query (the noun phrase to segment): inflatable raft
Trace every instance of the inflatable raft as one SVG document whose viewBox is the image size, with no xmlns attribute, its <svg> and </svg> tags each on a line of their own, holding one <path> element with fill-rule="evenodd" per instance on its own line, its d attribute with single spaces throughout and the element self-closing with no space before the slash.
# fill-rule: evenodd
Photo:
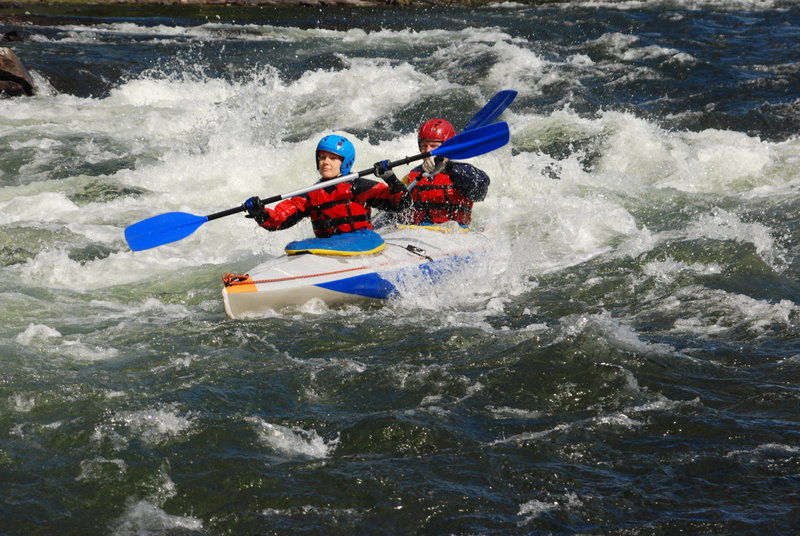
<svg viewBox="0 0 800 536">
<path fill-rule="evenodd" d="M 306 303 L 316 298 L 329 305 L 385 300 L 394 296 L 412 284 L 431 284 L 444 275 L 460 269 L 488 250 L 491 241 L 482 233 L 448 226 L 401 226 L 381 230 L 380 235 L 370 230 L 324 239 L 312 239 L 289 243 L 286 247 L 287 254 L 271 259 L 255 267 L 248 274 L 225 274 L 222 293 L 226 314 L 231 318 L 257 316 L 269 310 L 277 310 Z"/>
</svg>

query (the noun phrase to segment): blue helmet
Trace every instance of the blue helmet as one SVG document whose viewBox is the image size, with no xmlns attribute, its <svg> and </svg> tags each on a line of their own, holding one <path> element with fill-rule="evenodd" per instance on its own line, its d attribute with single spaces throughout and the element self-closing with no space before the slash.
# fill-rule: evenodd
<svg viewBox="0 0 800 536">
<path fill-rule="evenodd" d="M 355 149 L 352 143 L 346 137 L 335 135 L 329 135 L 322 138 L 318 144 L 315 153 L 315 167 L 317 164 L 317 152 L 321 151 L 325 151 L 342 156 L 343 160 L 340 169 L 341 175 L 348 175 L 355 161 Z"/>
</svg>

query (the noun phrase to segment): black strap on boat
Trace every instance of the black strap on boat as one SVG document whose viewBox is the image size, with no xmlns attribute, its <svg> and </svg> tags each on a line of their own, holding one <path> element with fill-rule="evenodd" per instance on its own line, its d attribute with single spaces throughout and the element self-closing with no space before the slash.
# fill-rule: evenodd
<svg viewBox="0 0 800 536">
<path fill-rule="evenodd" d="M 433 262 L 433 259 L 427 255 L 425 250 L 416 246 L 410 244 L 405 247 L 405 249 L 428 260 L 429 261 Z"/>
</svg>

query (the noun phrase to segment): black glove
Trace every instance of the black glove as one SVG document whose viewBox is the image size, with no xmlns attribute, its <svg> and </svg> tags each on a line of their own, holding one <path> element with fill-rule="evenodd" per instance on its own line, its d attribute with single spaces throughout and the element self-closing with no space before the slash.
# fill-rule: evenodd
<svg viewBox="0 0 800 536">
<path fill-rule="evenodd" d="M 389 162 L 388 160 L 384 160 L 375 163 L 373 167 L 373 171 L 376 176 L 380 178 L 388 185 L 391 192 L 396 193 L 405 189 L 404 185 L 400 181 L 388 166 Z"/>
<path fill-rule="evenodd" d="M 389 171 L 383 175 L 382 178 L 389 188 L 390 192 L 395 193 L 401 192 L 406 190 L 406 186 L 400 181 L 392 171 Z"/>
<path fill-rule="evenodd" d="M 268 219 L 268 215 L 264 210 L 264 204 L 257 195 L 246 200 L 243 205 L 247 213 L 246 217 L 254 219 L 259 224 L 261 224 Z"/>
<path fill-rule="evenodd" d="M 436 156 L 434 160 L 435 164 L 434 169 L 431 173 L 431 177 L 439 173 L 447 173 L 452 170 L 452 165 L 450 160 L 446 160 L 441 156 Z"/>
<path fill-rule="evenodd" d="M 373 165 L 373 174 L 380 178 L 384 178 L 384 174 L 393 174 L 389 165 L 389 160 L 385 160 L 377 162 Z"/>
</svg>

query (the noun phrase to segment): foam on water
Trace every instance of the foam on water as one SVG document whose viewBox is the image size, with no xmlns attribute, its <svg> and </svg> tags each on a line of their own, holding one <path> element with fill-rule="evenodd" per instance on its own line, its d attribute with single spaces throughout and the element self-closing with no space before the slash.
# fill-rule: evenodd
<svg viewBox="0 0 800 536">
<path fill-rule="evenodd" d="M 83 460 L 80 465 L 80 473 L 75 479 L 78 481 L 94 481 L 110 479 L 120 479 L 127 471 L 127 465 L 123 459 L 108 459 L 101 457 L 97 457 L 89 460 Z"/>
<path fill-rule="evenodd" d="M 6 224 L 31 221 L 46 222 L 68 220 L 79 212 L 78 207 L 61 193 L 48 192 L 26 197 L 15 197 L 8 201 L 0 203 L 0 224 Z"/>
<path fill-rule="evenodd" d="M 162 407 L 128 411 L 119 411 L 112 415 L 104 422 L 96 426 L 92 436 L 93 441 L 99 444 L 110 442 L 115 450 L 124 450 L 130 441 L 135 438 L 141 440 L 147 444 L 156 445 L 177 437 L 184 436 L 196 425 L 192 417 L 179 414 L 180 410 L 172 405 Z"/>
<path fill-rule="evenodd" d="M 500 419 L 535 419 L 541 417 L 541 412 L 509 407 L 487 407 L 486 409 L 490 411 L 493 418 Z"/>
<path fill-rule="evenodd" d="M 489 447 L 500 446 L 510 443 L 533 443 L 540 442 L 556 435 L 561 436 L 580 430 L 587 430 L 595 433 L 606 429 L 627 431 L 640 429 L 646 426 L 648 415 L 662 413 L 681 407 L 696 407 L 702 404 L 696 399 L 689 401 L 672 401 L 656 393 L 654 400 L 635 407 L 628 407 L 623 410 L 559 424 L 546 429 L 533 432 L 525 432 L 494 440 L 488 443 Z M 567 384 L 560 389 L 558 396 L 568 398 L 575 395 L 571 390 L 574 386 Z"/>
<path fill-rule="evenodd" d="M 643 266 L 642 272 L 648 277 L 652 278 L 661 283 L 667 284 L 673 281 L 677 278 L 687 273 L 703 275 L 714 275 L 722 273 L 722 267 L 717 264 L 710 264 L 694 263 L 690 264 L 668 257 L 662 261 L 656 261 L 650 262 Z"/>
<path fill-rule="evenodd" d="M 402 29 L 398 30 L 384 29 L 369 31 L 359 28 L 350 28 L 346 30 L 335 30 L 323 28 L 304 28 L 276 26 L 267 24 L 207 23 L 195 26 L 174 26 L 160 25 L 146 26 L 128 22 L 90 25 L 68 25 L 59 27 L 66 33 L 58 38 L 58 42 L 76 44 L 102 44 L 132 37 L 143 38 L 145 43 L 183 43 L 188 44 L 227 41 L 272 42 L 282 45 L 303 45 L 311 48 L 323 41 L 330 52 L 341 52 L 366 47 L 377 50 L 394 50 L 400 45 L 417 46 L 421 43 L 443 47 L 461 39 L 475 43 L 492 43 L 511 38 L 507 34 L 496 28 L 488 27 L 469 27 L 458 30 L 432 29 Z M 48 40 L 38 35 L 39 40 Z"/>
<path fill-rule="evenodd" d="M 653 45 L 642 47 L 638 46 L 640 42 L 640 38 L 636 36 L 617 32 L 605 34 L 589 43 L 590 45 L 603 47 L 609 53 L 625 61 L 630 61 L 642 59 L 667 58 L 676 58 L 683 62 L 687 62 L 693 59 L 690 55 L 681 53 L 677 50 Z"/>
<path fill-rule="evenodd" d="M 308 505 L 289 508 L 271 508 L 261 511 L 261 515 L 282 519 L 289 517 L 296 517 L 300 519 L 306 520 L 311 516 L 320 517 L 326 519 L 330 519 L 338 528 L 349 523 L 357 523 L 365 517 L 365 513 L 362 509 L 352 508 L 341 508 L 323 507 Z M 354 526 L 353 531 L 357 530 Z"/>
<path fill-rule="evenodd" d="M 35 407 L 36 403 L 35 395 L 26 395 L 19 393 L 12 396 L 9 401 L 12 411 L 19 413 L 28 413 Z"/>
<path fill-rule="evenodd" d="M 328 457 L 338 443 L 338 438 L 327 440 L 322 437 L 314 430 L 307 430 L 297 427 L 288 427 L 267 422 L 258 417 L 248 417 L 247 420 L 255 429 L 261 442 L 277 453 L 283 456 L 320 459 Z"/>
<path fill-rule="evenodd" d="M 45 341 L 54 338 L 61 337 L 61 333 L 51 327 L 44 325 L 31 323 L 26 330 L 15 337 L 16 342 L 23 345 L 30 345 L 36 341 Z"/>
<path fill-rule="evenodd" d="M 89 361 L 104 360 L 116 357 L 119 353 L 118 349 L 89 344 L 81 341 L 80 337 L 65 338 L 56 330 L 47 326 L 38 324 L 30 324 L 26 330 L 15 337 L 15 342 L 23 346 L 33 347 L 42 354 L 57 357 L 66 357 L 81 361 Z"/>
<path fill-rule="evenodd" d="M 573 493 L 567 493 L 559 497 L 549 497 L 549 501 L 542 501 L 535 499 L 529 501 L 521 505 L 517 516 L 521 518 L 516 525 L 523 527 L 535 519 L 544 514 L 557 510 L 562 510 L 568 512 L 583 505 L 583 502 L 577 494 Z"/>
<path fill-rule="evenodd" d="M 772 230 L 764 224 L 742 222 L 740 217 L 723 210 L 716 210 L 711 214 L 701 215 L 698 221 L 692 223 L 687 231 L 687 237 L 691 239 L 696 238 L 710 238 L 720 240 L 731 240 L 744 243 L 752 243 L 761 259 L 775 270 L 779 272 L 786 267 L 786 251 L 776 243 Z"/>
<path fill-rule="evenodd" d="M 659 188 L 674 188 L 685 192 L 702 193 L 736 193 L 745 192 L 756 186 L 763 186 L 765 180 L 772 180 L 772 174 L 765 173 L 775 160 L 775 144 L 767 143 L 742 133 L 716 130 L 711 129 L 696 133 L 683 133 L 671 137 L 669 160 L 673 163 L 673 173 L 657 183 Z"/>
<path fill-rule="evenodd" d="M 781 443 L 768 443 L 759 445 L 752 449 L 742 450 L 734 450 L 728 453 L 726 457 L 739 458 L 743 458 L 750 462 L 768 461 L 782 463 L 792 463 L 800 453 L 800 447 Z"/>
<path fill-rule="evenodd" d="M 677 333 L 693 333 L 699 336 L 708 335 L 717 335 L 739 329 L 746 329 L 756 336 L 762 335 L 771 330 L 779 330 L 794 331 L 794 327 L 800 317 L 800 306 L 789 300 L 781 300 L 776 303 L 714 289 L 708 289 L 697 287 L 687 287 L 675 293 L 672 301 L 665 305 L 671 308 L 679 306 L 684 310 L 683 318 L 675 320 L 674 329 Z"/>
<path fill-rule="evenodd" d="M 686 10 L 695 11 L 699 10 L 734 11 L 744 10 L 749 11 L 769 10 L 771 9 L 791 6 L 791 0 L 657 0 L 577 0 L 558 4 L 562 8 L 568 8 L 577 6 L 594 8 L 628 10 L 646 9 L 661 10 Z"/>
<path fill-rule="evenodd" d="M 517 87 L 523 96 L 537 97 L 545 84 L 573 83 L 575 70 L 596 68 L 588 57 L 573 56 L 563 64 L 541 58 L 527 43 L 496 28 L 465 30 L 328 30 L 211 23 L 189 28 L 118 23 L 89 27 L 76 26 L 70 31 L 167 37 L 229 38 L 234 32 L 244 39 L 272 39 L 293 43 L 324 39 L 335 42 L 342 69 L 309 69 L 294 79 L 285 77 L 274 67 L 259 67 L 233 81 L 212 77 L 181 59 L 172 63 L 173 74 L 155 68 L 116 87 L 105 98 L 45 97 L 36 103 L 0 104 L 4 119 L 15 126 L 1 131 L 14 147 L 31 152 L 32 158 L 20 168 L 21 185 L 0 189 L 0 224 L 68 229 L 72 239 L 111 248 L 103 258 L 72 260 L 69 248 L 54 244 L 5 272 L 24 285 L 87 291 L 153 280 L 178 270 L 213 265 L 225 267 L 265 254 L 279 254 L 285 242 L 309 235 L 307 222 L 273 235 L 256 228 L 249 219 L 233 216 L 205 224 L 185 240 L 144 252 L 126 253 L 120 230 L 126 225 L 155 214 L 175 210 L 204 215 L 238 205 L 247 197 L 285 192 L 316 181 L 311 155 L 317 140 L 331 129 L 331 118 L 343 118 L 358 151 L 357 169 L 378 160 L 409 154 L 415 150 L 414 133 L 389 130 L 376 139 L 364 130 L 432 95 L 457 91 L 480 98 L 502 87 Z M 510 122 L 515 151 L 509 146 L 472 160 L 493 178 L 488 198 L 475 208 L 476 221 L 508 239 L 505 252 L 494 256 L 492 271 L 470 281 L 472 299 L 491 299 L 494 287 L 516 295 L 537 286 L 533 275 L 557 271 L 614 252 L 620 256 L 638 256 L 657 246 L 662 239 L 639 221 L 638 210 L 667 190 L 703 194 L 751 196 L 768 195 L 767 189 L 792 189 L 798 182 L 797 142 L 772 143 L 740 133 L 709 130 L 694 133 L 666 131 L 651 122 L 623 112 L 602 112 L 590 119 L 566 107 L 545 117 L 511 107 L 504 117 Z M 78 204 L 68 192 L 84 175 L 53 181 L 47 176 L 55 158 L 66 158 L 67 147 L 83 162 L 102 163 L 125 156 L 133 161 L 100 179 L 143 192 Z M 766 227 L 717 210 L 689 225 L 687 236 L 752 242 L 765 262 L 776 269 L 785 265 L 785 255 Z M 421 39 L 438 46 L 425 64 L 361 56 L 352 52 L 390 41 L 412 47 Z M 451 81 L 445 57 L 494 56 L 483 90 Z M 624 59 L 671 57 L 673 49 L 641 46 L 633 36 L 609 32 L 598 39 L 596 44 Z M 446 307 L 460 302 L 461 289 L 445 287 L 439 298 L 406 305 Z M 586 141 L 556 158 L 540 150 L 562 139 Z"/>
<path fill-rule="evenodd" d="M 111 533 L 114 536 L 149 536 L 154 534 L 167 533 L 175 531 L 203 531 L 203 521 L 193 516 L 183 516 L 170 514 L 150 501 L 143 500 L 131 504 L 121 517 L 117 520 Z"/>
<path fill-rule="evenodd" d="M 656 353 L 663 353 L 670 354 L 674 352 L 674 348 L 666 344 L 652 343 L 642 341 L 634 329 L 615 318 L 609 312 L 605 311 L 601 314 L 572 316 L 563 318 L 564 332 L 565 336 L 574 336 L 595 330 L 600 330 L 603 334 L 602 340 L 618 348 L 644 355 Z"/>
</svg>

